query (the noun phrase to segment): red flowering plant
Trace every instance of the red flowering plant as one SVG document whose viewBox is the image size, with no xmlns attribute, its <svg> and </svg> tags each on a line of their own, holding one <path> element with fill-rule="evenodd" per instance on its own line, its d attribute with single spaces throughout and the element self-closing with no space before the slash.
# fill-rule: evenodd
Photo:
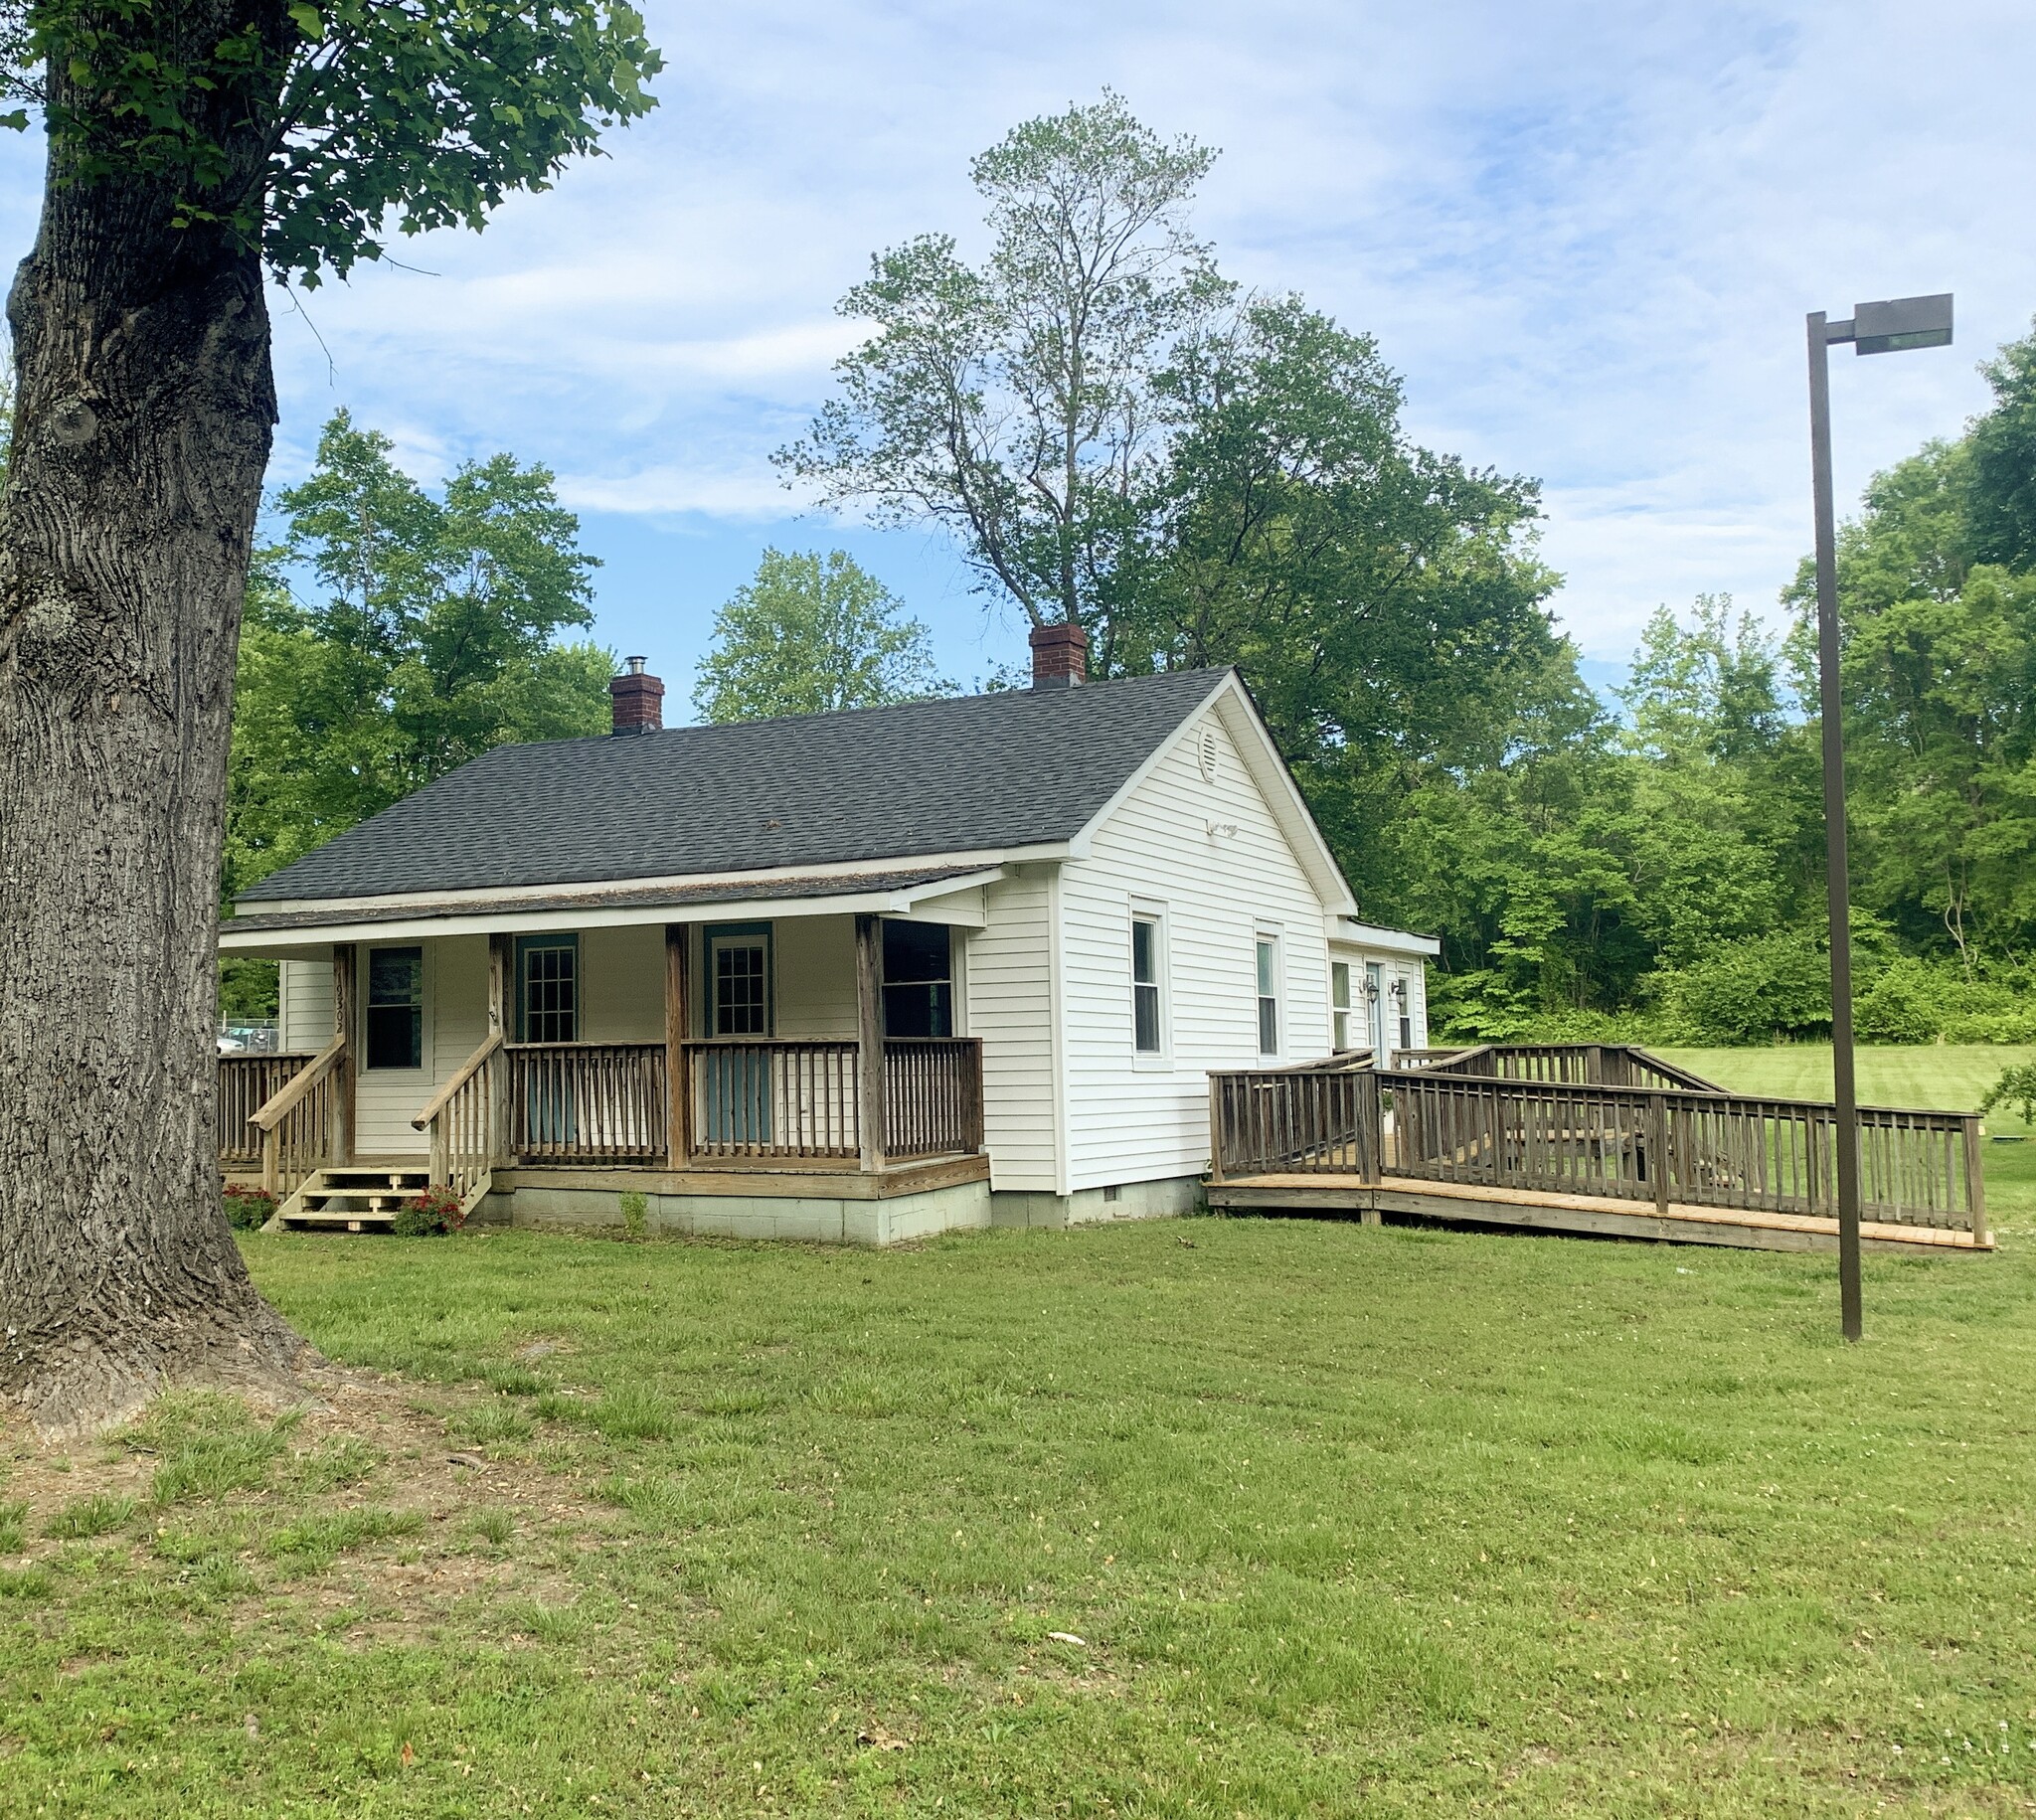
<svg viewBox="0 0 2036 1820">
<path fill-rule="evenodd" d="M 411 1197 L 397 1214 L 391 1228 L 398 1236 L 434 1236 L 448 1234 L 463 1226 L 466 1216 L 459 1196 L 447 1187 L 431 1186 Z"/>
<path fill-rule="evenodd" d="M 279 1197 L 258 1185 L 229 1184 L 223 1192 L 222 1204 L 230 1226 L 235 1230 L 254 1231 L 262 1228 L 272 1216 L 278 1204 Z"/>
</svg>

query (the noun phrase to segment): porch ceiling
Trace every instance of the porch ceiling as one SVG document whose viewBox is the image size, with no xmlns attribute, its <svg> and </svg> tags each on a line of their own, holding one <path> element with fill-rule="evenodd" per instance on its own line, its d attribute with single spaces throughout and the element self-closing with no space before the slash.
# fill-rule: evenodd
<svg viewBox="0 0 2036 1820">
<path fill-rule="evenodd" d="M 283 956 L 316 953 L 332 942 L 621 926 L 692 920 L 695 914 L 729 907 L 769 902 L 781 917 L 849 913 L 891 913 L 969 926 L 984 920 L 979 901 L 970 902 L 966 894 L 1001 877 L 1003 868 L 975 865 L 842 875 L 711 880 L 565 892 L 509 893 L 485 901 L 436 902 L 426 899 L 232 916 L 221 923 L 220 944 L 223 951 Z"/>
</svg>

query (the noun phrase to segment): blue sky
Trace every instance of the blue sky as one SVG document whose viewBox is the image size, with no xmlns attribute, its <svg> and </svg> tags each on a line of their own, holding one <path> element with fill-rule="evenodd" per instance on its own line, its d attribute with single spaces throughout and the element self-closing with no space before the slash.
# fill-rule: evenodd
<svg viewBox="0 0 2036 1820">
<path fill-rule="evenodd" d="M 1022 652 L 1016 621 L 978 599 L 939 540 L 805 517 L 767 463 L 827 394 L 830 365 L 857 333 L 832 308 L 878 248 L 934 228 L 981 244 L 966 160 L 1018 120 L 1115 86 L 1148 124 L 1222 149 L 1196 217 L 1234 277 L 1300 293 L 1373 334 L 1408 384 L 1410 427 L 1430 444 L 1545 482 L 1544 554 L 1568 578 L 1556 609 L 1601 676 L 1622 661 L 1652 606 L 1722 589 L 1765 611 L 1808 541 L 1801 313 L 1944 287 L 1958 293 L 1959 347 L 1866 363 L 1842 356 L 1833 381 L 1841 497 L 1929 435 L 1953 433 L 1986 397 L 1974 363 L 2036 315 L 2035 139 L 2025 124 L 2036 16 L 2025 0 L 1942 0 L 1933 8 L 1838 0 L 1773 5 L 1352 0 L 981 5 L 755 0 L 740 8 L 649 6 L 650 33 L 667 58 L 659 110 L 543 196 L 515 200 L 483 236 L 437 235 L 396 248 L 410 269 L 363 269 L 351 284 L 275 301 L 281 415 L 272 480 L 301 475 L 324 417 L 341 405 L 390 433 L 421 478 L 500 448 L 553 465 L 600 572 L 597 636 L 644 654 L 683 697 L 713 611 L 767 546 L 849 548 L 933 626 L 945 669 L 965 680 Z M 35 228 L 40 147 L 0 147 L 0 229 L 24 251 Z"/>
</svg>

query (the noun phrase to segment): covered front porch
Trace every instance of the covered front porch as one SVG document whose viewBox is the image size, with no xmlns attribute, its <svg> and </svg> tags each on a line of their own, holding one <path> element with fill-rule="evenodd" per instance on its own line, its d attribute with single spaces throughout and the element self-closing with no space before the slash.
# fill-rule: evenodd
<svg viewBox="0 0 2036 1820">
<path fill-rule="evenodd" d="M 223 1170 L 280 1197 L 279 1224 L 374 1230 L 425 1185 L 449 1190 L 469 1216 L 827 1237 L 896 1238 L 907 1197 L 941 1196 L 940 1225 L 975 1223 L 955 1197 L 988 1199 L 980 1043 L 965 1033 L 961 951 L 981 894 L 964 890 L 926 908 L 909 896 L 889 911 L 818 902 L 755 906 L 763 914 L 657 922 L 544 914 L 522 927 L 424 927 L 339 928 L 317 943 L 295 928 L 250 929 L 231 945 L 281 960 L 281 1054 L 220 1057 L 219 1143 Z"/>
</svg>

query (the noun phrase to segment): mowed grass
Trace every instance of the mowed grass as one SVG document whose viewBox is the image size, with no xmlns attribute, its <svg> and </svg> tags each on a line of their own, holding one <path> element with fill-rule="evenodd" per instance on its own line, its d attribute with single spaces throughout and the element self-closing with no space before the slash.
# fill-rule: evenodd
<svg viewBox="0 0 2036 1820">
<path fill-rule="evenodd" d="M 1854 1052 L 1860 1102 L 1886 1106 L 1971 1111 L 2006 1068 L 2036 1061 L 2036 1046 L 1921 1045 L 1917 1046 L 1861 1046 Z M 1744 1049 L 1663 1049 L 1658 1053 L 1731 1089 L 1782 1097 L 1829 1099 L 1832 1091 L 1832 1050 L 1829 1044 L 1791 1044 Z M 1986 1117 L 1988 1131 L 2026 1135 L 2032 1128 L 2003 1105 Z"/>
<path fill-rule="evenodd" d="M 1078 1232 L 969 1234 L 896 1253 L 473 1233 L 448 1241 L 251 1237 L 247 1251 L 261 1286 L 328 1355 L 429 1385 L 428 1448 L 331 1440 L 200 1400 L 139 1433 L 129 1490 L 50 1535 L 23 1517 L 0 1577 L 0 1813 L 30 1815 L 1685 1815 L 2022 1814 L 2036 1797 L 2035 1255 L 1866 1260 L 1870 1344 L 1842 1347 L 1829 1258 L 1304 1222 L 1200 1219 Z M 464 1507 L 409 1489 L 424 1469 L 490 1483 Z"/>
</svg>

